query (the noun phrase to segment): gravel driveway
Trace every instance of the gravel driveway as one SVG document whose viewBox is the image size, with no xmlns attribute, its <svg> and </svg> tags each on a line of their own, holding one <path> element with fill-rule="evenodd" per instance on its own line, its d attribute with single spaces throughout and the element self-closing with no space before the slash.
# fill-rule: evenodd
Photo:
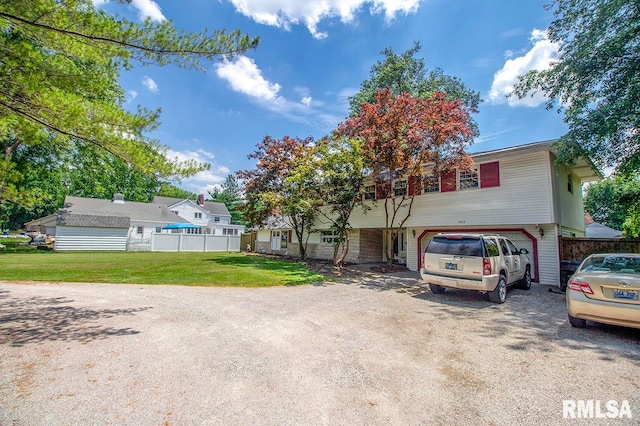
<svg viewBox="0 0 640 426">
<path fill-rule="evenodd" d="M 580 420 L 563 420 L 563 400 L 575 400 L 628 401 L 634 418 L 594 420 L 593 424 L 637 424 L 640 420 L 640 331 L 590 324 L 586 330 L 572 329 L 567 323 L 563 294 L 549 292 L 547 287 L 534 285 L 531 291 L 511 290 L 504 305 L 497 305 L 474 293 L 450 291 L 442 295 L 433 294 L 416 279 L 387 275 L 369 275 L 340 282 L 311 286 L 244 289 L 161 286 L 78 284 L 0 284 L 0 425 L 107 424 L 154 425 L 231 424 L 297 425 L 538 424 L 579 424 Z"/>
</svg>

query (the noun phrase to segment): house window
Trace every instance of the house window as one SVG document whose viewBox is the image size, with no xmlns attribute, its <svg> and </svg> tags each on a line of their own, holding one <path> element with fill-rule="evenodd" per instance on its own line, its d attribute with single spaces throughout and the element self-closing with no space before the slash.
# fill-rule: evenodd
<svg viewBox="0 0 640 426">
<path fill-rule="evenodd" d="M 407 180 L 399 180 L 394 182 L 394 196 L 406 196 L 407 194 Z"/>
<path fill-rule="evenodd" d="M 375 200 L 376 198 L 376 186 L 374 185 L 368 185 L 370 186 L 365 186 L 364 199 L 367 200 Z"/>
<path fill-rule="evenodd" d="M 155 230 L 156 233 L 160 233 L 162 232 L 162 228 L 160 227 L 156 227 Z"/>
<path fill-rule="evenodd" d="M 321 242 L 324 244 L 335 244 L 338 242 L 337 237 L 334 233 L 333 231 L 322 231 L 321 238 Z"/>
<path fill-rule="evenodd" d="M 462 190 L 466 189 L 479 188 L 479 179 L 477 167 L 470 172 L 460 171 L 459 176 L 459 189 Z"/>
<path fill-rule="evenodd" d="M 143 235 L 144 233 L 144 227 L 140 226 L 138 227 L 137 228 L 136 233 L 140 235 Z"/>
<path fill-rule="evenodd" d="M 440 191 L 440 180 L 438 176 L 426 176 L 423 181 L 423 193 L 441 192 Z"/>
<path fill-rule="evenodd" d="M 179 212 L 176 210 L 172 210 L 171 212 L 177 215 L 178 215 Z"/>
<path fill-rule="evenodd" d="M 238 235 L 238 230 L 236 229 L 231 229 L 223 228 L 223 235 L 227 235 L 231 236 L 232 235 Z"/>
<path fill-rule="evenodd" d="M 194 216 L 197 219 L 201 219 L 202 217 L 202 213 L 200 212 L 196 212 L 195 211 Z"/>
<path fill-rule="evenodd" d="M 202 233 L 202 229 L 200 228 L 188 228 L 185 230 L 187 234 L 200 234 Z"/>
<path fill-rule="evenodd" d="M 214 222 L 220 222 L 220 217 L 214 217 Z"/>
<path fill-rule="evenodd" d="M 568 192 L 573 193 L 573 182 L 572 175 L 570 174 L 568 174 L 567 179 L 568 185 L 567 183 Z"/>
</svg>

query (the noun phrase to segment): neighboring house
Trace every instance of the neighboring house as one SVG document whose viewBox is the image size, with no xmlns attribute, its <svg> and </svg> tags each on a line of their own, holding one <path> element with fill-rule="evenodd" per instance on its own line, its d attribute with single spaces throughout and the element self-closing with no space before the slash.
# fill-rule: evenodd
<svg viewBox="0 0 640 426">
<path fill-rule="evenodd" d="M 498 233 L 509 238 L 520 248 L 528 248 L 533 264 L 532 276 L 535 281 L 546 284 L 557 284 L 560 277 L 558 236 L 585 236 L 584 212 L 581 187 L 583 182 L 601 180 L 602 176 L 589 159 L 580 159 L 571 168 L 556 165 L 556 152 L 553 146 L 554 140 L 472 154 L 476 169 L 471 174 L 455 170 L 434 178 L 428 173 L 420 179 L 403 177 L 393 183 L 392 192 L 416 194 L 410 216 L 394 240 L 394 260 L 415 271 L 421 267 L 422 254 L 429 240 L 439 232 L 475 232 Z M 383 250 L 383 239 L 388 237 L 385 227 L 384 200 L 381 195 L 384 191 L 372 184 L 365 187 L 365 203 L 369 203 L 372 209 L 365 213 L 356 207 L 350 219 L 353 231 L 350 235 L 350 247 L 346 262 L 360 263 L 385 261 Z M 277 225 L 269 225 L 257 232 L 256 251 L 297 255 L 298 247 L 295 234 L 278 220 Z M 333 235 L 328 229 L 311 235 L 307 249 L 309 257 L 330 259 L 332 255 Z M 404 217 L 405 209 L 398 215 Z M 322 223 L 315 226 L 322 230 Z"/>
<path fill-rule="evenodd" d="M 168 206 L 169 210 L 191 223 L 201 226 L 201 229 L 191 229 L 188 233 L 215 235 L 225 235 L 240 236 L 244 231 L 244 225 L 231 225 L 231 215 L 224 203 L 205 201 L 203 195 L 200 194 L 197 201 L 187 200 L 175 198 L 155 196 L 153 200 L 153 204 L 159 204 Z"/>
<path fill-rule="evenodd" d="M 615 238 L 622 238 L 622 232 L 599 223 L 595 222 L 591 215 L 587 211 L 584 216 L 586 238 L 602 238 L 606 239 Z"/>
<path fill-rule="evenodd" d="M 172 223 L 185 222 L 182 218 L 169 210 L 167 206 L 148 203 L 125 201 L 122 194 L 116 194 L 113 200 L 87 198 L 67 196 L 64 202 L 64 207 L 58 211 L 55 233 L 55 242 L 54 249 L 58 251 L 77 250 L 127 250 L 128 243 L 131 239 L 140 240 L 150 239 L 152 234 L 162 232 L 162 228 Z"/>
<path fill-rule="evenodd" d="M 602 238 L 606 239 L 617 238 L 622 238 L 622 232 L 614 229 L 602 224 L 594 222 L 585 226 L 586 230 L 586 238 Z"/>
<path fill-rule="evenodd" d="M 27 232 L 51 235 L 55 235 L 55 232 L 57 220 L 57 214 L 52 214 L 47 216 L 25 223 L 25 228 Z"/>
</svg>

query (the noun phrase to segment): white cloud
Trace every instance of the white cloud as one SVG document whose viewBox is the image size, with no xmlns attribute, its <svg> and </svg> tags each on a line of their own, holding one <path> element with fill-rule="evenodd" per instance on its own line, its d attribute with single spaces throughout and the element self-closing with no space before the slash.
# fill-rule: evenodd
<svg viewBox="0 0 640 426">
<path fill-rule="evenodd" d="M 137 91 L 133 90 L 128 90 L 126 93 L 126 102 L 130 102 L 134 100 L 137 97 L 138 93 Z"/>
<path fill-rule="evenodd" d="M 143 85 L 147 87 L 150 91 L 154 93 L 158 93 L 159 92 L 159 88 L 156 82 L 151 78 L 147 76 L 145 76 L 142 81 Z"/>
<path fill-rule="evenodd" d="M 392 20 L 398 12 L 407 14 L 416 12 L 422 0 L 229 0 L 239 12 L 259 23 L 274 26 L 288 30 L 290 26 L 301 23 L 305 25 L 314 37 L 319 39 L 327 37 L 327 33 L 319 31 L 317 27 L 321 19 L 339 17 L 343 23 L 348 23 L 354 20 L 354 14 L 362 9 L 365 5 L 369 5 L 369 9 L 372 14 L 384 13 L 387 21 Z"/>
<path fill-rule="evenodd" d="M 216 66 L 216 72 L 219 77 L 228 81 L 232 90 L 246 95 L 263 108 L 273 113 L 292 121 L 305 123 L 308 125 L 323 128 L 331 127 L 342 121 L 347 108 L 341 109 L 342 103 L 337 113 L 317 110 L 321 108 L 326 108 L 327 103 L 311 99 L 308 88 L 302 87 L 293 87 L 292 91 L 299 96 L 300 101 L 294 101 L 286 98 L 280 94 L 281 88 L 280 84 L 271 82 L 264 77 L 261 70 L 253 60 L 245 56 L 240 56 L 234 62 L 226 61 Z M 333 101 L 330 105 L 336 105 Z"/>
<path fill-rule="evenodd" d="M 178 151 L 168 150 L 167 155 L 168 159 L 181 161 L 194 160 L 203 163 L 208 163 L 212 165 L 209 170 L 202 171 L 191 177 L 182 180 L 179 185 L 182 189 L 199 194 L 204 194 L 206 199 L 207 194 L 215 188 L 220 188 L 230 171 L 229 167 L 214 164 L 212 163 L 215 158 L 214 154 L 202 149 L 195 151 Z"/>
<path fill-rule="evenodd" d="M 159 5 L 153 0 L 131 0 L 131 4 L 138 12 L 140 19 L 144 19 L 148 17 L 155 21 L 162 21 L 167 19 L 163 14 Z M 92 2 L 95 7 L 99 7 L 105 4 L 111 0 L 92 0 Z"/>
<path fill-rule="evenodd" d="M 495 73 L 488 99 L 490 103 L 497 104 L 506 103 L 513 107 L 518 106 L 535 107 L 545 102 L 548 99 L 539 91 L 532 95 L 532 92 L 524 98 L 520 99 L 515 96 L 509 96 L 513 91 L 515 85 L 518 81 L 518 77 L 526 73 L 531 70 L 537 70 L 542 71 L 550 68 L 550 63 L 557 58 L 558 50 L 558 45 L 552 42 L 548 39 L 546 31 L 533 29 L 530 39 L 533 44 L 532 48 L 522 56 L 516 57 L 506 60 L 503 68 Z M 511 56 L 514 52 L 508 51 Z"/>
<path fill-rule="evenodd" d="M 155 21 L 161 21 L 166 20 L 165 16 L 162 13 L 160 6 L 153 0 L 132 0 L 131 4 L 138 10 L 140 18 L 144 19 L 148 17 Z"/>
<path fill-rule="evenodd" d="M 234 91 L 243 93 L 257 100 L 270 102 L 277 101 L 279 92 L 281 88 L 280 84 L 270 82 L 263 77 L 262 73 L 253 60 L 245 56 L 240 56 L 233 62 L 229 61 L 225 61 L 218 65 L 216 72 L 218 76 L 228 81 Z"/>
</svg>

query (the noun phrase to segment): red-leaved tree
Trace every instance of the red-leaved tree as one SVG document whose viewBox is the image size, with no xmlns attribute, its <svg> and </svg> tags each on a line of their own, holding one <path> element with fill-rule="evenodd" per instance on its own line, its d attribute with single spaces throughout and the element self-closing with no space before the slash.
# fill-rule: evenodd
<svg viewBox="0 0 640 426">
<path fill-rule="evenodd" d="M 311 137 L 303 139 L 286 136 L 281 139 L 275 139 L 267 135 L 257 146 L 257 150 L 247 157 L 257 160 L 255 169 L 236 172 L 238 176 L 244 183 L 245 199 L 244 218 L 252 226 L 266 226 L 285 228 L 291 228 L 297 236 L 300 259 L 306 259 L 306 247 L 310 232 L 318 212 L 318 173 L 313 155 L 314 141 Z"/>
<path fill-rule="evenodd" d="M 397 238 L 398 231 L 410 216 L 415 194 L 419 195 L 425 168 L 428 164 L 436 175 L 454 167 L 469 169 L 473 162 L 465 150 L 477 133 L 470 116 L 476 109 L 465 106 L 460 100 L 448 100 L 445 93 L 439 92 L 427 99 L 419 99 L 405 93 L 394 97 L 389 88 L 377 90 L 374 103 L 363 103 L 358 114 L 341 123 L 336 131 L 340 135 L 359 138 L 363 141 L 362 150 L 366 166 L 376 183 L 376 198 L 384 199 L 386 237 L 384 241 L 384 251 L 390 264 L 393 260 L 393 238 Z M 393 186 L 394 182 L 404 180 L 410 183 L 405 190 Z"/>
</svg>

